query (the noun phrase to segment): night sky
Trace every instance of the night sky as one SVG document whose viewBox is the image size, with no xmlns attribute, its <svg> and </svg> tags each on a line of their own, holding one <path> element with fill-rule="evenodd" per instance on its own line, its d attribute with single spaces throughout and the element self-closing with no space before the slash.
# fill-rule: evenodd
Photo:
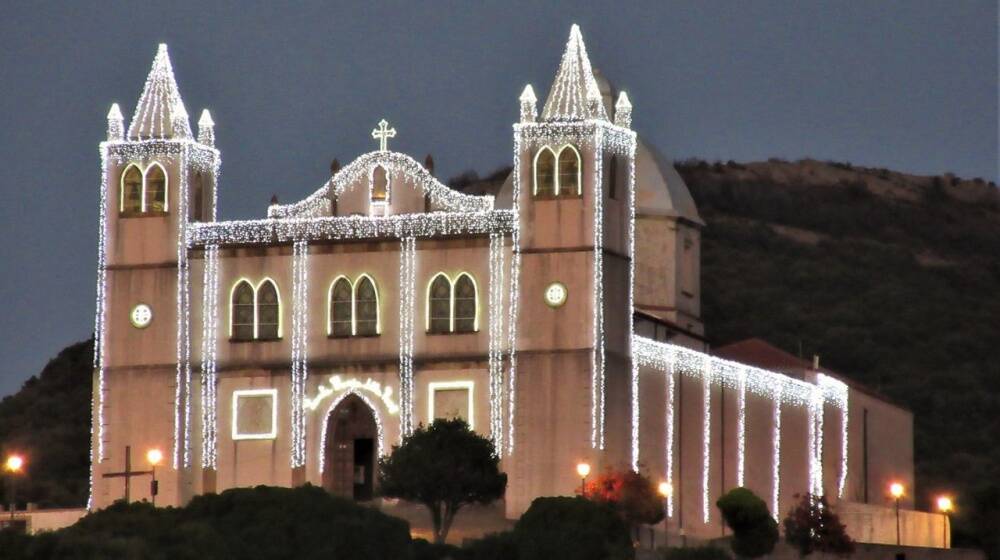
<svg viewBox="0 0 1000 560">
<path fill-rule="evenodd" d="M 419 159 L 432 152 L 441 179 L 471 168 L 483 174 L 512 161 L 511 125 L 518 115 L 517 96 L 531 82 L 543 104 L 572 23 L 580 23 L 593 64 L 631 97 L 636 131 L 672 156 L 729 160 L 814 157 L 927 174 L 946 172 L 997 180 L 997 7 L 995 1 L 713 2 L 657 2 L 548 3 L 412 2 L 363 4 L 162 2 L 151 4 L 5 2 L 0 8 L 0 183 L 4 195 L 0 223 L 4 269 L 0 289 L 5 315 L 0 343 L 0 395 L 9 394 L 67 344 L 89 337 L 93 326 L 100 161 L 97 144 L 104 138 L 109 105 L 118 101 L 129 121 L 159 42 L 167 42 L 181 91 L 193 125 L 204 106 L 211 110 L 223 159 L 220 189 L 220 218 L 261 217 L 273 192 L 287 203 L 311 193 L 325 181 L 333 156 L 345 163 L 375 147 L 369 132 L 383 116 L 399 131 L 389 146 Z"/>
</svg>

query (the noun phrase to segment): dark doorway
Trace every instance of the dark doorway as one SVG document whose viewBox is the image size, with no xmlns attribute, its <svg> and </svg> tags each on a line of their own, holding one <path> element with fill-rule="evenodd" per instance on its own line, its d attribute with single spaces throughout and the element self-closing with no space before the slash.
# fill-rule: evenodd
<svg viewBox="0 0 1000 560">
<path fill-rule="evenodd" d="M 323 478 L 323 485 L 327 490 L 336 495 L 362 501 L 372 499 L 374 492 L 374 476 L 377 430 L 374 413 L 364 401 L 355 395 L 349 395 L 332 411 L 327 420 L 327 432 Z"/>
</svg>

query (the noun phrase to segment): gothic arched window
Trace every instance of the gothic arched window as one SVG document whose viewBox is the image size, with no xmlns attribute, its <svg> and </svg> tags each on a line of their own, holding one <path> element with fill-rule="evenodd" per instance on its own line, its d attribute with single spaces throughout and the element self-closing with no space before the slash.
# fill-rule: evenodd
<svg viewBox="0 0 1000 560">
<path fill-rule="evenodd" d="M 430 283 L 428 291 L 428 321 L 427 328 L 430 333 L 446 333 L 451 331 L 451 282 L 445 274 L 439 272 Z"/>
<path fill-rule="evenodd" d="M 235 340 L 252 340 L 254 336 L 254 303 L 255 297 L 253 288 L 247 280 L 241 280 L 234 287 L 231 293 L 230 332 L 231 338 Z"/>
<path fill-rule="evenodd" d="M 388 176 L 386 171 L 382 166 L 378 166 L 373 170 L 372 177 L 372 201 L 379 202 L 386 202 L 388 198 Z"/>
<path fill-rule="evenodd" d="M 580 177 L 581 162 L 580 155 L 573 145 L 567 145 L 561 148 L 558 158 L 558 195 L 578 195 L 582 194 L 582 187 Z"/>
<path fill-rule="evenodd" d="M 361 336 L 371 336 L 379 334 L 379 310 L 377 289 L 372 279 L 366 275 L 362 275 L 357 281 L 355 287 L 355 334 Z"/>
<path fill-rule="evenodd" d="M 352 335 L 352 323 L 353 319 L 352 304 L 352 287 L 350 281 L 344 277 L 340 277 L 335 281 L 331 287 L 330 296 L 330 319 L 329 334 L 336 337 L 345 337 Z"/>
<path fill-rule="evenodd" d="M 468 273 L 461 273 L 454 283 L 454 310 L 453 331 L 462 333 L 473 332 L 477 331 L 477 291 L 474 280 Z"/>
<path fill-rule="evenodd" d="M 556 158 L 554 153 L 548 146 L 544 146 L 536 153 L 534 164 L 534 194 L 537 196 L 554 196 L 557 194 L 556 187 L 556 178 L 555 174 L 556 166 Z"/>
<path fill-rule="evenodd" d="M 143 177 L 138 167 L 133 164 L 127 167 L 121 177 L 120 208 L 120 212 L 142 212 L 142 204 Z"/>
<path fill-rule="evenodd" d="M 167 200 L 166 177 L 164 170 L 159 164 L 153 163 L 147 169 L 145 175 L 144 202 L 144 211 L 151 212 L 163 212 L 167 211 Z"/>
<path fill-rule="evenodd" d="M 277 288 L 273 281 L 269 279 L 265 279 L 258 285 L 256 297 L 257 313 L 257 338 L 267 340 L 280 338 L 281 334 L 280 323 L 280 300 Z"/>
</svg>

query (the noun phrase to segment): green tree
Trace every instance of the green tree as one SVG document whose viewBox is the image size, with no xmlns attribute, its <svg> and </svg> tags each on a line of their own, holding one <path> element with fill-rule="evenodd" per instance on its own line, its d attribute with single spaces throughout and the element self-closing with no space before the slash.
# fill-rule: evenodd
<svg viewBox="0 0 1000 560">
<path fill-rule="evenodd" d="M 725 522 L 733 531 L 732 548 L 735 555 L 745 558 L 756 558 L 771 553 L 779 537 L 777 522 L 773 518 L 765 502 L 747 488 L 740 487 L 731 490 L 718 499 L 716 504 Z"/>
<path fill-rule="evenodd" d="M 385 496 L 420 503 L 430 510 L 436 543 L 444 543 L 455 516 L 463 506 L 476 503 L 487 504 L 504 496 L 508 477 L 499 471 L 499 458 L 491 441 L 473 432 L 465 421 L 460 419 L 449 420 L 437 419 L 428 427 L 420 426 L 398 446 L 394 446 L 391 454 L 379 460 L 380 492 Z"/>
<path fill-rule="evenodd" d="M 850 556 L 854 550 L 854 542 L 847 534 L 844 526 L 827 502 L 825 497 L 806 494 L 801 497 L 797 506 L 790 511 L 784 522 L 786 540 L 798 549 L 800 556 L 804 557 L 815 551 L 842 556 Z"/>
<path fill-rule="evenodd" d="M 575 560 L 633 560 L 635 552 L 627 527 L 621 517 L 610 505 L 581 498 L 557 497 L 536 498 L 529 508 L 515 524 L 514 532 L 518 545 L 518 560 L 552 560 L 558 558 L 571 558 Z"/>
</svg>

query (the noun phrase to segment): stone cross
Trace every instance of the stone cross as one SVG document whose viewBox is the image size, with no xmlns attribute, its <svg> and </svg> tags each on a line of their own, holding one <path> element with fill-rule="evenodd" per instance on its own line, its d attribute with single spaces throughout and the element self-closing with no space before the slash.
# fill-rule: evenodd
<svg viewBox="0 0 1000 560">
<path fill-rule="evenodd" d="M 389 138 L 394 138 L 396 135 L 396 129 L 388 127 L 388 123 L 384 118 L 379 122 L 379 126 L 377 129 L 373 129 L 372 136 L 374 139 L 379 140 L 380 146 L 380 151 L 387 152 L 387 142 Z"/>
</svg>

